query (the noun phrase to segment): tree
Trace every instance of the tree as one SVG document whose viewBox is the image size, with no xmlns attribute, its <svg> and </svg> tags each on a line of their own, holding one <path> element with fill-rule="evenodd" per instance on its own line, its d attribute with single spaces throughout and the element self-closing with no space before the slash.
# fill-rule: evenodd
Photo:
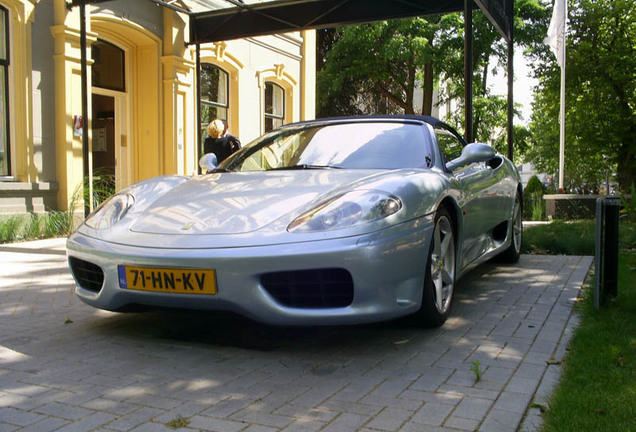
<svg viewBox="0 0 636 432">
<path fill-rule="evenodd" d="M 337 92 L 332 89 L 325 72 L 321 81 L 319 72 L 317 86 L 318 90 L 317 111 L 317 117 L 345 116 L 358 115 L 363 114 L 356 102 L 358 93 L 356 86 L 353 79 L 346 77 L 342 77 L 342 82 Z M 341 32 L 334 28 L 323 29 L 317 30 L 317 54 L 316 65 L 318 71 L 322 71 L 325 67 L 328 55 L 331 51 L 334 45 L 341 37 Z"/>
<path fill-rule="evenodd" d="M 608 172 L 615 170 L 620 187 L 624 190 L 636 181 L 636 83 L 634 72 L 636 68 L 636 6 L 634 0 L 569 0 L 569 31 L 567 42 L 566 77 L 566 110 L 565 171 L 566 182 L 571 186 L 598 185 L 604 180 Z M 535 46 L 533 50 L 537 63 L 535 72 L 540 81 L 539 90 L 535 97 L 532 121 L 530 127 L 534 141 L 527 158 L 545 172 L 557 172 L 559 135 L 558 116 L 559 108 L 560 72 L 553 55 L 547 54 L 544 47 Z"/>
<path fill-rule="evenodd" d="M 324 66 L 318 71 L 318 111 L 320 116 L 331 115 L 369 113 L 414 113 L 414 88 L 423 86 L 422 114 L 431 114 L 433 88 L 438 89 L 441 103 L 449 101 L 459 102 L 456 109 L 447 120 L 461 129 L 464 121 L 464 21 L 461 13 L 438 16 L 381 22 L 337 29 L 333 38 L 328 34 L 326 39 L 331 49 L 319 51 L 319 56 L 326 51 Z M 474 134 L 479 141 L 504 143 L 500 151 L 505 148 L 507 109 L 507 98 L 490 94 L 488 78 L 494 70 L 504 69 L 507 58 L 507 45 L 484 14 L 477 10 L 473 13 L 474 29 Z M 528 37 L 536 37 L 534 27 L 529 25 L 535 15 L 545 13 L 537 0 L 516 0 L 515 5 L 518 16 L 515 20 L 515 36 L 520 46 L 526 46 Z"/>
<path fill-rule="evenodd" d="M 440 19 L 435 17 L 430 19 L 418 18 L 377 22 L 373 23 L 340 28 L 336 30 L 336 35 L 330 50 L 326 55 L 326 60 L 318 75 L 318 110 L 320 114 L 332 114 L 333 107 L 344 101 L 353 112 L 361 106 L 374 113 L 414 113 L 413 94 L 418 83 L 423 81 L 422 67 L 431 63 L 432 55 L 431 42 L 435 33 L 436 23 Z"/>
</svg>

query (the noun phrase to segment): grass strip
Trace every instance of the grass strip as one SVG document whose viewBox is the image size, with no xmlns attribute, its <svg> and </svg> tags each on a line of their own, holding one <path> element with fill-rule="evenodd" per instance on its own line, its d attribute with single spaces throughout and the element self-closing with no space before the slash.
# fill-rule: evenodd
<svg viewBox="0 0 636 432">
<path fill-rule="evenodd" d="M 618 297 L 597 311 L 593 304 L 593 283 L 585 288 L 582 301 L 580 305 L 581 323 L 572 340 L 565 361 L 562 379 L 544 415 L 543 432 L 618 431 L 636 431 L 636 282 L 636 253 L 626 253 L 619 255 L 619 272 Z"/>
<path fill-rule="evenodd" d="M 528 227 L 524 229 L 522 247 L 522 253 L 527 254 L 570 255 L 582 255 L 591 256 L 595 255 L 595 235 L 596 228 L 594 220 L 577 220 L 575 221 L 554 221 L 548 224 Z M 619 250 L 632 251 L 636 249 L 636 224 L 621 220 L 619 224 Z"/>
</svg>

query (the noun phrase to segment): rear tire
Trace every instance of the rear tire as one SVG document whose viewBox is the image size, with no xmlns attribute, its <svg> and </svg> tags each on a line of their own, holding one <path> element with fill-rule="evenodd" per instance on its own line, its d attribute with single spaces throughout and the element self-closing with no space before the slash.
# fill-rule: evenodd
<svg viewBox="0 0 636 432">
<path fill-rule="evenodd" d="M 516 195 L 513 211 L 511 228 L 509 234 L 511 241 L 510 246 L 498 256 L 500 261 L 508 263 L 514 263 L 518 262 L 521 254 L 521 249 L 523 233 L 522 215 L 521 198 L 519 192 Z"/>
<path fill-rule="evenodd" d="M 455 281 L 456 263 L 454 228 L 450 214 L 445 208 L 439 208 L 435 217 L 434 229 L 425 270 L 425 276 L 422 294 L 422 303 L 419 311 L 414 314 L 413 318 L 418 325 L 426 327 L 439 327 L 445 322 L 450 313 L 453 297 Z"/>
</svg>

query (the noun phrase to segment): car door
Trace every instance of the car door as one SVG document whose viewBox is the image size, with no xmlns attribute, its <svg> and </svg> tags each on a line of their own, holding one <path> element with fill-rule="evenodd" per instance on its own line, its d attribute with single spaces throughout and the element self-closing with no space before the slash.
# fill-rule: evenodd
<svg viewBox="0 0 636 432">
<path fill-rule="evenodd" d="M 499 180 L 495 170 L 490 167 L 488 163 L 481 162 L 467 165 L 454 170 L 451 175 L 457 183 L 460 192 L 458 204 L 461 210 L 461 223 L 458 229 L 458 247 L 460 251 L 459 264 L 460 270 L 485 253 L 492 246 L 491 235 L 493 229 L 499 222 L 500 208 Z M 443 129 L 437 129 L 436 133 L 440 150 L 448 162 L 460 156 L 463 143 L 452 134 Z"/>
</svg>

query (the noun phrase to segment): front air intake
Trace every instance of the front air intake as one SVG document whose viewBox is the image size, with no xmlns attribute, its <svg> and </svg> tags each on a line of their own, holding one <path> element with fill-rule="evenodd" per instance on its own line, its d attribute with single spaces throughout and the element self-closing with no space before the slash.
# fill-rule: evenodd
<svg viewBox="0 0 636 432">
<path fill-rule="evenodd" d="M 264 288 L 276 301 L 285 306 L 297 308 L 312 309 L 340 308 L 350 306 L 353 300 L 353 281 L 349 272 L 343 269 L 329 268 L 327 269 L 320 269 L 278 272 L 268 273 L 261 276 L 261 283 Z"/>
<path fill-rule="evenodd" d="M 69 264 L 72 274 L 78 285 L 82 288 L 92 292 L 98 293 L 102 287 L 104 279 L 104 274 L 101 268 L 99 266 L 72 256 L 68 258 Z"/>
</svg>

